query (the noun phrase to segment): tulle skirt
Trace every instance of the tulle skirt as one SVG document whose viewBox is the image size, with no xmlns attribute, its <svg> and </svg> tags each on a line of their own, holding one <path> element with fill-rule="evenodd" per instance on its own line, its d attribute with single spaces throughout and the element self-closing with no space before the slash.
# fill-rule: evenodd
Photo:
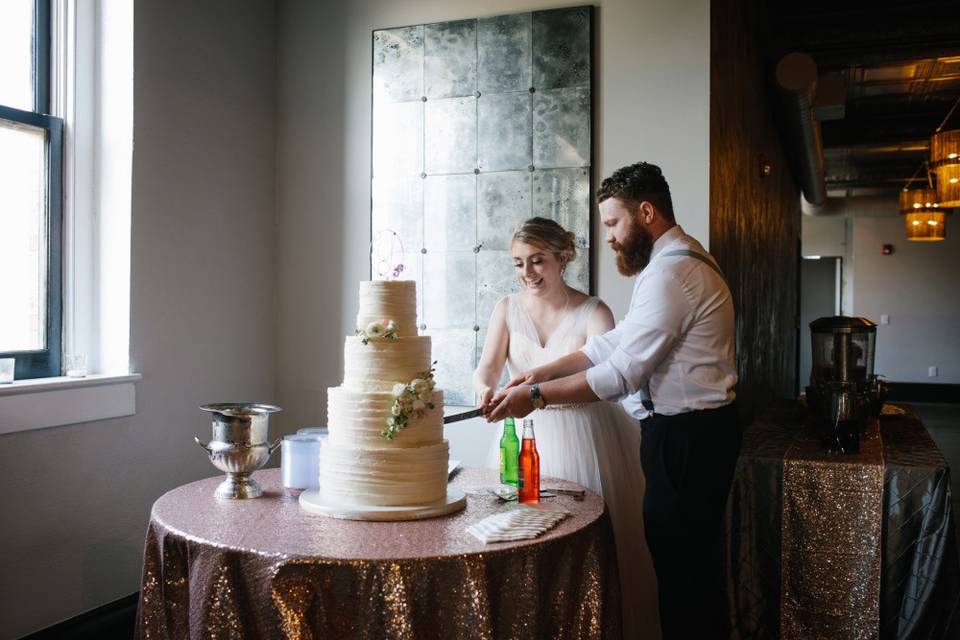
<svg viewBox="0 0 960 640">
<path fill-rule="evenodd" d="M 617 404 L 602 401 L 567 407 L 549 407 L 531 413 L 540 460 L 540 478 L 556 477 L 578 483 L 603 496 L 611 518 L 617 547 L 623 609 L 623 637 L 655 640 L 659 635 L 655 575 L 644 537 L 642 515 L 644 483 L 640 462 L 640 425 Z M 493 441 L 487 462 L 490 468 L 498 468 L 499 434 Z M 517 436 L 522 437 L 521 421 L 517 420 Z M 549 481 L 541 480 L 541 486 L 549 486 Z"/>
</svg>

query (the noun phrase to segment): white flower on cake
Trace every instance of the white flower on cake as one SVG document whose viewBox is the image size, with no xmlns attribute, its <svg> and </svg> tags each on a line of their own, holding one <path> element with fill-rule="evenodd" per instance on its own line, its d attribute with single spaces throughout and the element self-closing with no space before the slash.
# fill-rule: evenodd
<svg viewBox="0 0 960 640">
<path fill-rule="evenodd" d="M 394 341 L 399 339 L 398 330 L 398 325 L 391 319 L 384 319 L 379 322 L 371 322 L 363 329 L 357 329 L 355 334 L 362 337 L 361 341 L 365 346 L 372 340 L 384 339 Z"/>
<path fill-rule="evenodd" d="M 423 418 L 426 412 L 435 408 L 433 401 L 433 392 L 435 385 L 433 374 L 433 369 L 418 375 L 415 379 L 408 384 L 397 383 L 393 388 L 392 393 L 394 400 L 391 410 L 391 415 L 387 420 L 387 427 L 381 432 L 381 436 L 390 441 L 404 428 L 412 417 Z"/>
</svg>

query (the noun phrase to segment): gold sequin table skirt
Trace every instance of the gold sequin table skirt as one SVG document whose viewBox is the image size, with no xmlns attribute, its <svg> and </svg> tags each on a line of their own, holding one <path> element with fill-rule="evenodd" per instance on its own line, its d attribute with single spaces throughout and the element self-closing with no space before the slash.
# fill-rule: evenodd
<svg viewBox="0 0 960 640">
<path fill-rule="evenodd" d="M 909 411 L 881 416 L 879 428 L 861 439 L 860 453 L 848 456 L 823 452 L 802 403 L 783 403 L 755 419 L 746 430 L 726 513 L 725 559 L 730 622 L 734 638 L 828 639 L 960 639 L 960 568 L 951 499 L 949 467 L 917 416 Z"/>
<path fill-rule="evenodd" d="M 255 473 L 265 492 L 260 499 L 221 502 L 212 496 L 220 476 L 176 488 L 155 501 L 147 531 L 136 637 L 141 638 L 232 638 L 345 639 L 349 638 L 438 639 L 574 638 L 599 640 L 620 637 L 619 585 L 612 531 L 602 498 L 588 491 L 582 502 L 563 495 L 550 499 L 574 514 L 538 539 L 485 545 L 464 530 L 470 524 L 507 507 L 494 496 L 474 492 L 497 483 L 496 471 L 465 469 L 451 483 L 467 493 L 467 508 L 450 516 L 410 522 L 363 522 L 334 519 L 301 511 L 295 494 L 283 491 L 276 468 Z M 549 479 L 543 485 L 579 489 L 577 484 Z"/>
</svg>

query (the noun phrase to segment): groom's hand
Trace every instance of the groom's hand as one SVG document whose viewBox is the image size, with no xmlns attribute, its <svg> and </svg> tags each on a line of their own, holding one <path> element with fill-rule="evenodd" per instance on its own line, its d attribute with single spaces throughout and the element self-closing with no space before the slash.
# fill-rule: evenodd
<svg viewBox="0 0 960 640">
<path fill-rule="evenodd" d="M 490 403 L 495 407 L 485 415 L 488 422 L 498 421 L 506 417 L 522 418 L 531 413 L 533 409 L 530 387 L 525 384 L 509 388 L 505 388 L 496 395 Z"/>
<path fill-rule="evenodd" d="M 548 381 L 554 378 L 547 366 L 541 366 L 524 372 L 512 379 L 505 385 L 504 390 L 512 388 L 522 384 L 529 385 Z"/>
</svg>

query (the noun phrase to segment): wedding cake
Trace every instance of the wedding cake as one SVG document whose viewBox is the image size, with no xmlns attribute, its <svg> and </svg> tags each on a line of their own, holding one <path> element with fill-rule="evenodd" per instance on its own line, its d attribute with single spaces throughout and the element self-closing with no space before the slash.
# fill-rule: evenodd
<svg viewBox="0 0 960 640">
<path fill-rule="evenodd" d="M 429 504 L 444 500 L 447 495 L 448 442 L 443 439 L 443 392 L 434 387 L 431 357 L 431 338 L 417 334 L 415 281 L 394 281 L 360 282 L 357 335 L 346 337 L 344 351 L 344 378 L 341 386 L 328 389 L 328 439 L 321 448 L 320 494 L 327 503 L 387 506 Z"/>
</svg>

